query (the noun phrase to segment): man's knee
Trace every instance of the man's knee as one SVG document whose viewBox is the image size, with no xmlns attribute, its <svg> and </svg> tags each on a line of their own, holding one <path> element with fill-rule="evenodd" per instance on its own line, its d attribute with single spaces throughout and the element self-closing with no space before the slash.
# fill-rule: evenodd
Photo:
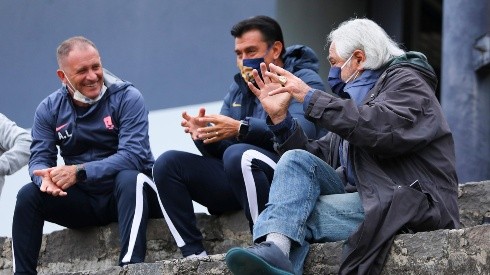
<svg viewBox="0 0 490 275">
<path fill-rule="evenodd" d="M 307 164 L 307 160 L 311 154 L 311 153 L 308 152 L 304 150 L 296 149 L 292 149 L 294 150 L 289 150 L 284 153 L 279 160 L 278 165 L 282 165 L 280 166 L 286 165 Z"/>
<path fill-rule="evenodd" d="M 42 192 L 40 190 L 38 186 L 32 183 L 31 183 L 24 185 L 19 191 L 17 195 L 17 205 L 21 204 L 25 202 L 31 202 L 36 201 L 36 199 L 40 196 Z"/>
<path fill-rule="evenodd" d="M 137 177 L 140 172 L 136 170 L 124 170 L 119 172 L 116 176 L 115 180 L 116 190 L 119 192 L 135 192 L 136 188 L 136 181 Z"/>
<path fill-rule="evenodd" d="M 159 179 L 165 179 L 170 171 L 178 171 L 180 166 L 181 168 L 187 165 L 181 162 L 185 160 L 187 155 L 191 153 L 173 150 L 169 150 L 160 155 L 156 160 L 153 167 L 153 176 L 156 182 L 161 180 Z"/>
<path fill-rule="evenodd" d="M 236 166 L 238 163 L 238 168 L 241 161 L 242 157 L 244 153 L 251 149 L 249 144 L 248 144 L 238 143 L 240 144 L 235 144 L 231 146 L 226 149 L 223 155 L 223 161 L 224 165 L 230 167 L 231 165 Z"/>
</svg>

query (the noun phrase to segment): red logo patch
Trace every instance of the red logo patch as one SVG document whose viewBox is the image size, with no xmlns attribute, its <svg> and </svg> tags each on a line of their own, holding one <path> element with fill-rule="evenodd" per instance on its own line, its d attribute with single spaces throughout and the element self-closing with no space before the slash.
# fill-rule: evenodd
<svg viewBox="0 0 490 275">
<path fill-rule="evenodd" d="M 114 129 L 114 126 L 112 122 L 112 118 L 109 116 L 108 116 L 104 118 L 104 123 L 107 129 L 111 130 Z"/>
</svg>

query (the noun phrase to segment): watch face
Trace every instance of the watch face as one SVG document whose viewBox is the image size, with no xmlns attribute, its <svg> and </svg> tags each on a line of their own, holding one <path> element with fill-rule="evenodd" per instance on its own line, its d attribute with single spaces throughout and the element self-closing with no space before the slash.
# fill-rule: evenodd
<svg viewBox="0 0 490 275">
<path fill-rule="evenodd" d="M 238 135 L 237 137 L 238 141 L 240 141 L 244 139 L 244 138 L 248 133 L 249 129 L 249 125 L 247 121 L 241 121 L 241 123 L 238 131 Z"/>
<path fill-rule="evenodd" d="M 83 169 L 78 170 L 76 174 L 77 181 L 83 181 L 87 179 L 85 178 L 87 178 L 85 169 L 81 168 Z"/>
<path fill-rule="evenodd" d="M 239 135 L 243 135 L 242 136 L 247 134 L 249 125 L 247 123 L 243 123 L 243 121 L 240 125 L 239 131 Z"/>
</svg>

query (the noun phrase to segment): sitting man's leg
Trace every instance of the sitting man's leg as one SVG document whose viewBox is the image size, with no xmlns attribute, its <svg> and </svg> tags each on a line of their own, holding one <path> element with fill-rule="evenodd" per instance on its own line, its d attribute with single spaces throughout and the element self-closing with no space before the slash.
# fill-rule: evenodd
<svg viewBox="0 0 490 275">
<path fill-rule="evenodd" d="M 271 187 L 267 208 L 260 214 L 254 228 L 254 240 L 258 241 L 266 237 L 266 242 L 254 247 L 246 249 L 238 248 L 231 249 L 226 256 L 227 265 L 234 274 L 254 274 L 254 272 L 278 272 L 275 274 L 288 274 L 301 272 L 303 262 L 293 267 L 288 259 L 291 241 L 300 244 L 304 243 L 308 231 L 307 220 L 312 212 L 320 195 L 345 193 L 343 184 L 333 168 L 317 157 L 303 150 L 292 150 L 285 153 L 278 162 Z"/>
<path fill-rule="evenodd" d="M 259 214 L 263 211 L 268 200 L 269 192 L 276 164 L 279 158 L 278 154 L 253 145 L 242 143 L 230 146 L 225 152 L 223 158 L 224 168 L 229 180 L 231 186 L 244 211 L 250 225 L 251 230 Z"/>
<path fill-rule="evenodd" d="M 120 265 L 143 262 L 146 254 L 146 232 L 148 219 L 151 217 L 162 217 L 161 201 L 158 195 L 155 184 L 148 176 L 135 170 L 126 170 L 118 173 L 115 180 L 116 187 L 114 192 L 115 200 L 117 203 L 121 250 L 119 259 Z M 157 213 L 149 213 L 152 211 Z"/>
<path fill-rule="evenodd" d="M 56 197 L 40 191 L 39 187 L 32 183 L 29 183 L 21 188 L 17 196 L 17 200 L 14 212 L 12 231 L 12 242 L 14 274 L 36 274 L 36 270 L 39 252 L 41 244 L 44 221 L 52 222 L 70 228 L 79 228 L 92 225 L 99 225 L 99 220 L 89 202 L 90 198 L 87 194 L 75 185 L 66 190 L 68 196 Z"/>
<path fill-rule="evenodd" d="M 205 157 L 186 152 L 174 151 L 167 151 L 157 158 L 153 170 L 153 175 L 164 209 L 164 214 L 168 227 L 184 257 L 207 256 L 202 241 L 203 237 L 198 227 L 193 205 L 193 200 L 207 207 L 211 214 L 220 214 L 229 211 L 237 211 L 241 208 L 231 188 L 224 170 L 222 161 L 212 157 Z"/>
<path fill-rule="evenodd" d="M 320 196 L 316 203 L 315 207 L 307 221 L 308 232 L 306 238 L 306 240 L 312 243 L 334 242 L 337 241 L 346 240 L 357 228 L 364 219 L 364 212 L 361 199 L 358 192 L 351 193 L 324 195 Z"/>
</svg>

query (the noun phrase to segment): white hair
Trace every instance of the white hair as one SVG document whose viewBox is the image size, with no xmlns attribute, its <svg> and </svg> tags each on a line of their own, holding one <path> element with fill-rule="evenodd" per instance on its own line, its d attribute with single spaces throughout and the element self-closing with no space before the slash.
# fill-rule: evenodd
<svg viewBox="0 0 490 275">
<path fill-rule="evenodd" d="M 327 39 L 328 44 L 335 43 L 336 53 L 345 60 L 356 50 L 361 50 L 365 53 L 366 59 L 363 65 L 363 69 L 378 69 L 387 63 L 390 59 L 404 54 L 405 53 L 387 34 L 382 28 L 373 21 L 368 19 L 351 19 L 340 24 L 338 28 L 330 32 Z"/>
</svg>

